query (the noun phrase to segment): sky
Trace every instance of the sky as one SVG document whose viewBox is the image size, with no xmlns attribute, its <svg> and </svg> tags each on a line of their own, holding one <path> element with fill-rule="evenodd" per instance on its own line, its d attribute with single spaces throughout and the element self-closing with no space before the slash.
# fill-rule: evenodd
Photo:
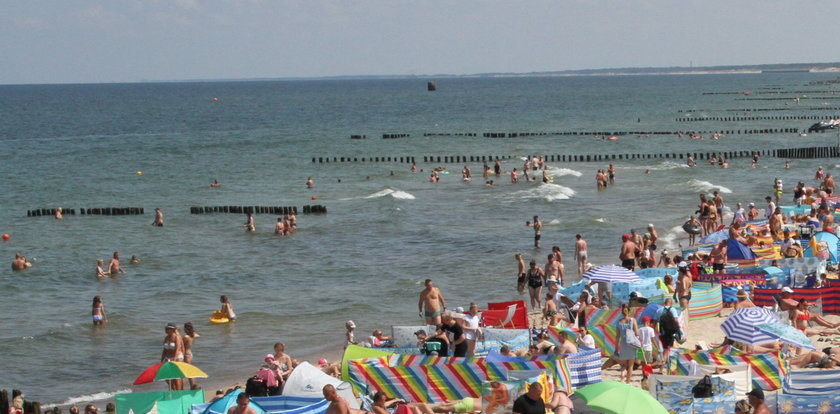
<svg viewBox="0 0 840 414">
<path fill-rule="evenodd" d="M 840 27 L 835 19 L 840 13 L 840 0 L 812 0 L 482 0 L 333 0 L 106 0 L 0 0 L 0 84 L 134 82 L 138 81 L 377 75 L 436 75 L 440 74 L 515 73 L 602 68 L 700 66 L 840 61 Z"/>
</svg>

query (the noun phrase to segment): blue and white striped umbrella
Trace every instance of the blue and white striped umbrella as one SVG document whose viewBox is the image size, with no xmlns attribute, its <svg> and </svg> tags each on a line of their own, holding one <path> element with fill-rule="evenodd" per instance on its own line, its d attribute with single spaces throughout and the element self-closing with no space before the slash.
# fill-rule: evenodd
<svg viewBox="0 0 840 414">
<path fill-rule="evenodd" d="M 812 350 L 816 350 L 808 337 L 804 333 L 790 325 L 780 322 L 758 325 L 758 330 L 780 340 L 781 341 L 797 347 Z"/>
<path fill-rule="evenodd" d="M 595 267 L 586 272 L 582 276 L 582 278 L 592 281 L 603 282 L 622 282 L 627 283 L 640 281 L 641 279 L 637 274 L 623 267 L 615 265 L 604 265 Z"/>
<path fill-rule="evenodd" d="M 777 338 L 759 330 L 759 325 L 779 322 L 777 316 L 768 310 L 760 307 L 749 307 L 751 308 L 737 309 L 720 325 L 728 339 L 750 345 L 755 345 L 775 341 Z"/>
</svg>

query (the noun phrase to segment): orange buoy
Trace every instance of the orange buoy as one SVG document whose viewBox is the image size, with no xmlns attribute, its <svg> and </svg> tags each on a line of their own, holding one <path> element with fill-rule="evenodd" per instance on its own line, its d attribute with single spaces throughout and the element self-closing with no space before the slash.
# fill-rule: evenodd
<svg viewBox="0 0 840 414">
<path fill-rule="evenodd" d="M 218 97 L 214 97 L 213 100 L 214 102 L 218 102 L 219 100 L 219 98 Z"/>
<path fill-rule="evenodd" d="M 316 196 L 312 196 L 311 199 L 312 200 L 317 200 L 317 197 Z"/>
<path fill-rule="evenodd" d="M 3 241 L 8 241 L 10 238 L 9 234 L 3 234 L 2 237 Z"/>
</svg>

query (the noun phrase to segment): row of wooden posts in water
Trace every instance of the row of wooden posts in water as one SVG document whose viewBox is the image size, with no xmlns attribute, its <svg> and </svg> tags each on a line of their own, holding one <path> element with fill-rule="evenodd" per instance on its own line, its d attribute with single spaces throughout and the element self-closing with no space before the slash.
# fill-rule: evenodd
<svg viewBox="0 0 840 414">
<path fill-rule="evenodd" d="M 815 120 L 836 119 L 840 118 L 840 115 L 833 115 L 829 116 L 819 115 L 798 115 L 794 116 L 761 116 L 739 117 L 683 117 L 675 118 L 675 122 L 699 122 L 706 121 L 729 122 L 754 121 L 767 120 Z M 799 132 L 797 130 L 793 132 Z"/>
<path fill-rule="evenodd" d="M 77 210 L 74 208 L 62 208 L 62 215 L 76 215 L 78 211 L 78 215 L 144 215 L 144 208 L 140 207 L 107 207 L 105 208 L 81 208 Z M 27 217 L 48 216 L 55 216 L 57 208 L 42 208 L 40 209 L 27 210 Z"/>
<path fill-rule="evenodd" d="M 422 133 L 422 137 L 473 137 L 496 138 L 510 138 L 552 136 L 574 136 L 607 137 L 614 136 L 618 137 L 625 136 L 649 136 L 658 135 L 662 136 L 675 135 L 691 136 L 695 135 L 744 135 L 790 133 L 798 133 L 807 131 L 807 129 L 791 128 L 765 128 L 763 129 L 740 129 L 734 130 L 704 131 L 565 131 L 543 132 L 484 132 L 480 134 L 469 132 L 432 132 Z M 411 133 L 389 133 L 381 135 L 383 139 L 411 138 Z M 350 139 L 367 139 L 367 135 L 351 135 Z M 677 118 L 678 121 L 690 118 Z"/>
<path fill-rule="evenodd" d="M 840 149 L 836 146 L 825 146 L 823 147 L 811 147 L 780 149 L 767 149 L 756 151 L 733 151 L 677 153 L 611 154 L 591 154 L 579 155 L 565 154 L 543 155 L 546 162 L 582 162 L 624 160 L 663 159 L 685 159 L 689 156 L 696 160 L 719 158 L 729 159 L 759 156 L 783 158 L 827 158 L 840 157 Z M 423 163 L 454 163 L 503 161 L 520 157 L 511 155 L 473 155 L 467 156 L 459 155 L 441 156 L 422 156 Z M 415 157 L 318 157 L 317 159 L 313 157 L 312 163 L 325 163 L 368 162 L 383 162 L 416 164 Z M 531 159 L 530 155 L 525 157 Z"/>
<path fill-rule="evenodd" d="M 270 214 L 274 215 L 287 214 L 298 214 L 298 206 L 208 206 L 206 207 L 190 207 L 190 214 L 197 214 L 230 213 L 237 214 Z M 327 207 L 323 205 L 304 205 L 301 210 L 303 214 L 320 214 L 327 213 Z"/>
<path fill-rule="evenodd" d="M 298 214 L 298 206 L 211 206 L 209 207 L 190 207 L 190 214 L 230 213 L 241 214 Z M 82 208 L 77 211 L 82 215 L 140 215 L 144 214 L 144 208 L 139 207 L 123 208 L 109 207 L 111 208 L 90 208 L 86 209 Z M 43 216 L 54 217 L 57 209 L 42 208 L 27 211 L 27 217 L 36 217 Z M 327 207 L 322 205 L 304 205 L 301 210 L 303 214 L 321 214 L 327 212 Z M 76 215 L 77 209 L 62 209 L 62 215 Z"/>
</svg>

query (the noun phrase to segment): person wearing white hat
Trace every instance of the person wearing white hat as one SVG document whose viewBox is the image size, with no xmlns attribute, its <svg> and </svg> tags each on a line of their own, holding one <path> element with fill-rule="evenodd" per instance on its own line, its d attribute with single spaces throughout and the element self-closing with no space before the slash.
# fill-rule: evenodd
<svg viewBox="0 0 840 414">
<path fill-rule="evenodd" d="M 345 344 L 344 348 L 346 349 L 349 345 L 353 344 L 354 345 L 358 343 L 354 339 L 354 330 L 356 327 L 355 323 L 351 320 L 348 320 L 345 325 L 347 332 L 346 330 Z"/>
<path fill-rule="evenodd" d="M 795 309 L 798 303 L 795 299 L 793 299 L 794 290 L 789 287 L 785 286 L 781 290 L 779 301 L 779 305 L 780 309 L 789 312 Z"/>
</svg>

